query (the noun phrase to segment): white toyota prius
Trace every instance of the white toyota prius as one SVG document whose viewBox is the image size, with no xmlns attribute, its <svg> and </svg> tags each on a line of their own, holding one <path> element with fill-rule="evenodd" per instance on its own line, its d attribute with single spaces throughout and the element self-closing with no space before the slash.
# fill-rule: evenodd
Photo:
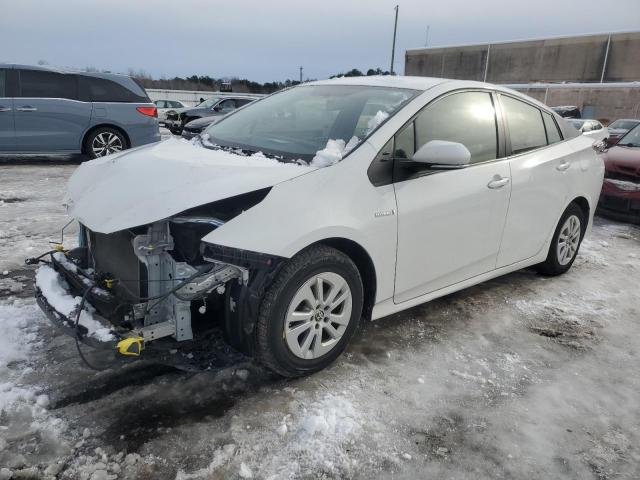
<svg viewBox="0 0 640 480">
<path fill-rule="evenodd" d="M 191 142 L 173 139 L 83 163 L 71 177 L 65 202 L 70 216 L 80 224 L 78 248 L 58 247 L 36 274 L 36 299 L 52 321 L 79 340 L 93 346 L 107 346 L 128 357 L 142 357 L 192 349 L 207 353 L 213 332 L 221 332 L 227 343 L 284 376 L 306 375 L 326 366 L 341 354 L 361 321 L 379 318 L 530 265 L 547 275 L 560 275 L 570 268 L 593 218 L 605 170 L 591 139 L 583 136 L 546 106 L 516 91 L 485 83 L 429 78 L 387 76 L 350 78 L 313 82 L 282 91 L 235 111 Z"/>
</svg>

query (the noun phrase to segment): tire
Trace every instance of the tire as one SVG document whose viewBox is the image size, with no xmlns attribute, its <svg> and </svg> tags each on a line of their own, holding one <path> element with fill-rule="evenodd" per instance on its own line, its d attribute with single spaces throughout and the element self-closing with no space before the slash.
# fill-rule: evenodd
<svg viewBox="0 0 640 480">
<path fill-rule="evenodd" d="M 572 202 L 567 208 L 561 217 L 554 233 L 545 262 L 539 264 L 535 267 L 538 272 L 550 276 L 554 276 L 562 274 L 568 271 L 571 267 L 576 257 L 586 229 L 587 219 L 585 214 L 581 208 Z"/>
<path fill-rule="evenodd" d="M 121 131 L 108 127 L 100 127 L 89 134 L 85 139 L 83 147 L 84 153 L 91 159 L 99 158 L 110 154 L 117 153 L 128 148 L 128 144 L 125 137 Z"/>
<path fill-rule="evenodd" d="M 361 276 L 354 262 L 341 252 L 328 246 L 318 245 L 304 250 L 289 261 L 267 289 L 259 310 L 256 328 L 255 355 L 257 360 L 271 370 L 285 377 L 299 377 L 319 371 L 333 362 L 342 352 L 358 327 L 363 307 L 363 288 Z M 320 297 L 326 300 L 326 308 L 324 302 L 311 307 L 310 302 Z M 322 285 L 322 295 L 318 294 L 318 284 Z M 334 308 L 328 305 L 332 297 Z"/>
</svg>

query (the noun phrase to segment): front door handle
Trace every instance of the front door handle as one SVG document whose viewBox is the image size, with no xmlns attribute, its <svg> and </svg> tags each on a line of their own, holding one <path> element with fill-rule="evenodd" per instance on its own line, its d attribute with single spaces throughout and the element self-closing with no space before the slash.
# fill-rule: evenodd
<svg viewBox="0 0 640 480">
<path fill-rule="evenodd" d="M 503 187 L 509 183 L 510 179 L 507 177 L 503 177 L 496 176 L 494 179 L 487 184 L 487 187 L 491 189 L 498 189 Z"/>
<path fill-rule="evenodd" d="M 555 168 L 559 171 L 566 171 L 570 166 L 571 165 L 570 162 L 566 161 L 561 163 Z"/>
<path fill-rule="evenodd" d="M 32 112 L 37 111 L 37 109 L 36 107 L 28 106 L 25 106 L 21 107 L 17 107 L 16 109 L 17 111 L 26 112 Z"/>
<path fill-rule="evenodd" d="M 13 110 L 11 109 L 13 108 L 9 107 L 0 106 L 0 112 L 8 112 Z"/>
</svg>

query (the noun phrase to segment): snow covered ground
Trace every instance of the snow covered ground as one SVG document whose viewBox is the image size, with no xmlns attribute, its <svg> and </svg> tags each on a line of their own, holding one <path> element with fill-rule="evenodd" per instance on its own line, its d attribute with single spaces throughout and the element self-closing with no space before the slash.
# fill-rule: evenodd
<svg viewBox="0 0 640 480">
<path fill-rule="evenodd" d="M 65 221 L 61 202 L 65 180 L 76 166 L 60 162 L 0 166 L 0 332 L 0 477 L 63 479 L 206 479 L 427 478 L 628 479 L 640 477 L 640 287 L 640 228 L 599 219 L 570 273 L 552 279 L 521 271 L 366 325 L 340 360 L 326 370 L 306 379 L 283 381 L 250 363 L 192 375 L 163 366 L 140 363 L 98 374 L 81 366 L 72 340 L 53 329 L 30 299 L 32 271 L 22 266 L 23 258 L 45 250 Z"/>
</svg>

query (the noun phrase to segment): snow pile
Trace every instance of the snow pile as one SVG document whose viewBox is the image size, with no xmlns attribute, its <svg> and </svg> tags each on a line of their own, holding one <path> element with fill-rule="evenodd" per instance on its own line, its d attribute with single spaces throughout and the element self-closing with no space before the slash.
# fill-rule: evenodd
<svg viewBox="0 0 640 480">
<path fill-rule="evenodd" d="M 309 166 L 321 168 L 329 166 L 339 162 L 347 154 L 356 147 L 360 140 L 355 136 L 347 143 L 341 139 L 334 140 L 329 139 L 324 149 L 317 151 Z"/>
<path fill-rule="evenodd" d="M 390 116 L 387 112 L 379 110 L 368 122 L 366 131 L 364 136 L 368 136 L 371 133 L 382 123 Z"/>
<path fill-rule="evenodd" d="M 0 338 L 0 418 L 6 415 L 6 419 L 0 432 L 0 445 L 5 435 L 10 436 L 27 431 L 38 432 L 41 438 L 58 435 L 64 428 L 63 421 L 49 417 L 47 410 L 49 403 L 48 396 L 40 393 L 37 386 L 24 384 L 24 377 L 33 371 L 27 362 L 32 359 L 34 352 L 42 345 L 37 333 L 38 329 L 35 319 L 41 318 L 42 314 L 36 306 L 23 300 L 17 300 L 8 304 L 0 304 L 0 324 L 2 331 Z"/>
<path fill-rule="evenodd" d="M 608 247 L 593 240 L 585 239 L 581 242 L 577 257 L 574 262 L 574 266 L 589 264 L 600 267 L 609 265 L 604 253 L 604 249 Z"/>
<path fill-rule="evenodd" d="M 74 297 L 70 295 L 64 287 L 58 274 L 54 269 L 46 265 L 39 267 L 35 277 L 36 284 L 46 298 L 50 305 L 56 310 L 69 318 L 69 320 L 74 321 L 77 314 L 77 310 L 82 300 L 81 297 Z M 92 312 L 85 309 L 80 314 L 79 324 L 87 328 L 90 336 L 95 338 L 100 341 L 110 341 L 115 339 L 109 328 L 104 327 L 101 323 L 94 318 Z"/>
<path fill-rule="evenodd" d="M 350 435 L 359 428 L 357 413 L 353 405 L 349 400 L 330 394 L 328 394 L 311 408 L 304 417 L 302 417 L 294 429 L 299 442 L 298 446 L 303 450 L 308 450 L 308 443 L 316 441 L 323 438 L 330 438 L 336 441 L 343 441 L 348 439 Z"/>
<path fill-rule="evenodd" d="M 175 480 L 193 480 L 205 478 L 209 478 L 222 466 L 231 460 L 236 452 L 236 445 L 232 444 L 227 444 L 215 451 L 211 463 L 206 467 L 190 473 L 186 473 L 180 469 L 178 472 Z"/>
<path fill-rule="evenodd" d="M 320 397 L 307 395 L 299 391 L 295 399 L 289 403 L 289 413 L 282 417 L 282 411 L 272 413 L 257 409 L 255 414 L 258 418 L 249 426 L 247 418 L 241 419 L 233 414 L 231 430 L 234 442 L 217 448 L 213 453 L 211 463 L 206 467 L 189 473 L 179 470 L 175 480 L 201 480 L 216 478 L 351 478 L 354 471 L 358 466 L 354 456 L 355 450 L 361 450 L 366 455 L 370 447 L 364 447 L 361 439 L 364 423 L 369 428 L 378 424 L 363 413 L 343 394 L 326 394 Z M 256 430 L 256 424 L 264 425 Z"/>
</svg>

